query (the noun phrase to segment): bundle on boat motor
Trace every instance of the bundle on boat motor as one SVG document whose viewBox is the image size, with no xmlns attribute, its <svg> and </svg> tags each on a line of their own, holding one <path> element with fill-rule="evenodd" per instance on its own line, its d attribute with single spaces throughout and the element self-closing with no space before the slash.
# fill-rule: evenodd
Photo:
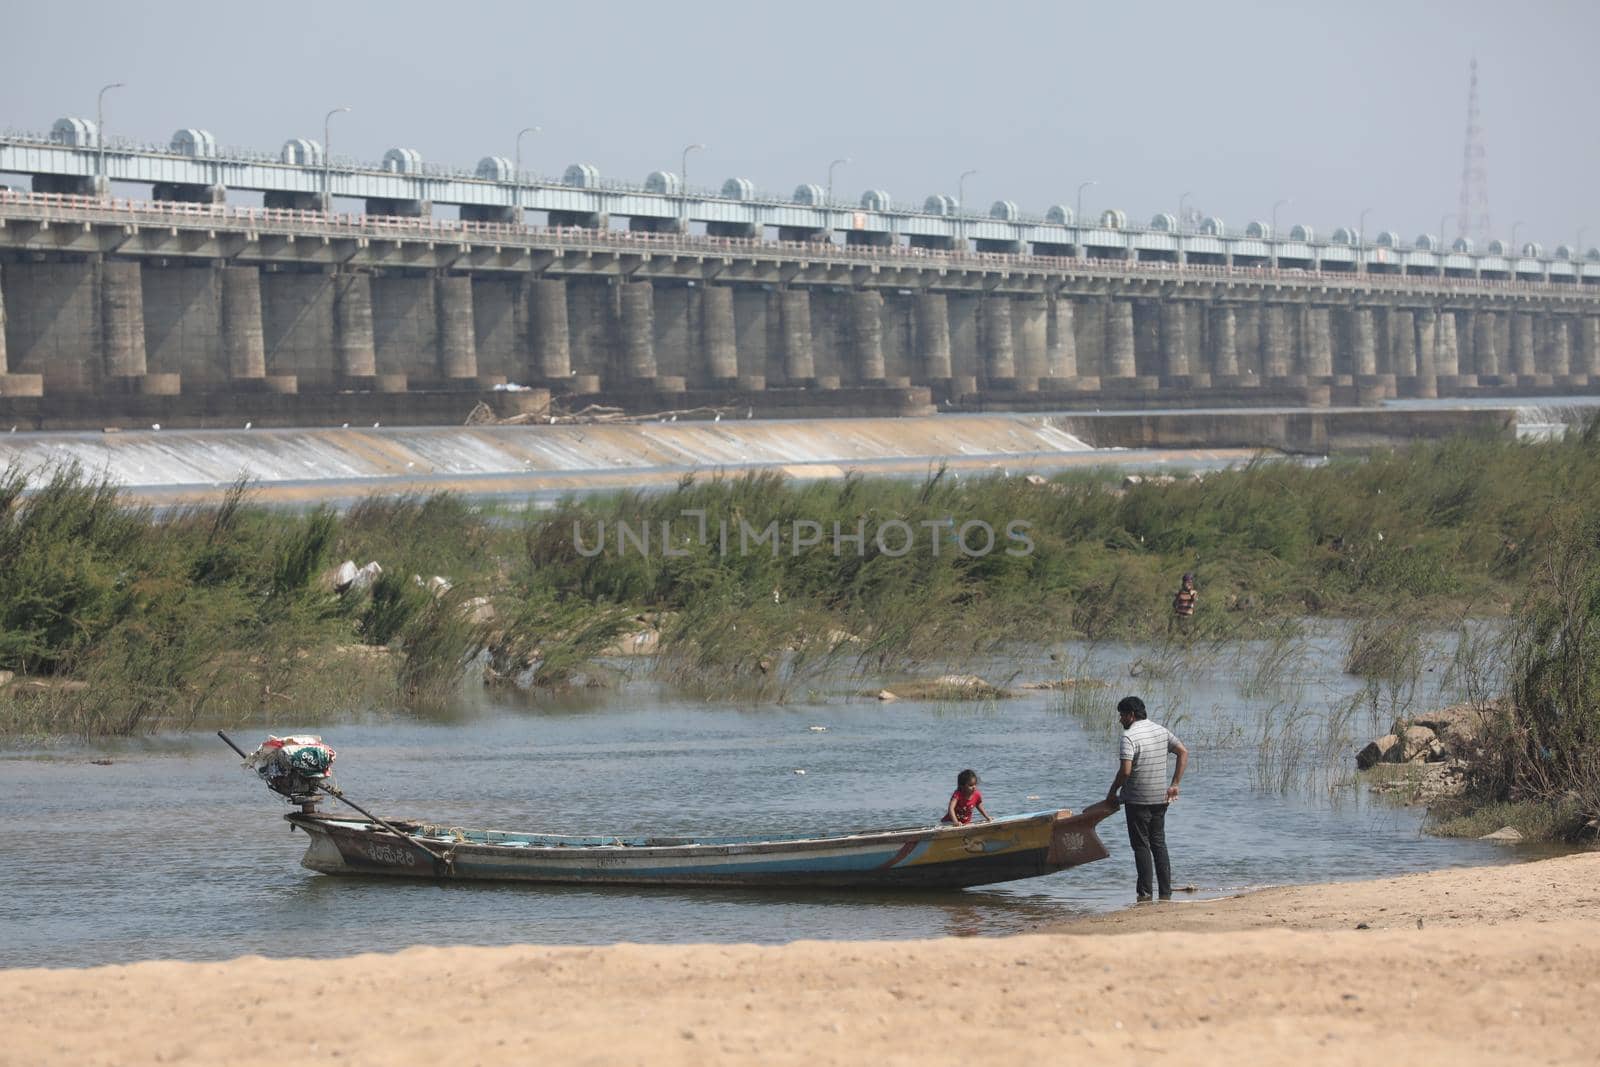
<svg viewBox="0 0 1600 1067">
<path fill-rule="evenodd" d="M 270 789 L 309 812 L 314 810 L 321 792 L 339 793 L 331 778 L 331 768 L 336 756 L 335 750 L 316 735 L 294 735 L 286 737 L 271 736 L 245 758 L 246 766 L 254 769 Z"/>
</svg>

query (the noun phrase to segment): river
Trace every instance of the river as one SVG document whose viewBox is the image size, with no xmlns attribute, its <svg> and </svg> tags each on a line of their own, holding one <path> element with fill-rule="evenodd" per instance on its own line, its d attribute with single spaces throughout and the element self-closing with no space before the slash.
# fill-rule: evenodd
<svg viewBox="0 0 1600 1067">
<path fill-rule="evenodd" d="M 319 731 L 340 751 L 336 778 L 351 797 L 380 813 L 469 826 L 556 831 L 710 833 L 821 831 L 936 822 L 960 769 L 977 768 L 991 814 L 1085 806 L 1103 795 L 1115 766 L 1115 698 L 1136 692 L 1190 744 L 1195 759 L 1168 821 L 1176 884 L 1212 896 L 1264 885 L 1332 880 L 1516 859 L 1528 850 L 1422 835 L 1420 811 L 1373 800 L 1349 779 L 1350 753 L 1393 709 L 1338 714 L 1362 684 L 1338 670 L 1342 633 L 1332 631 L 1284 643 L 1189 649 L 1110 645 L 1018 650 L 976 662 L 981 674 L 1004 683 L 1088 673 L 1111 682 L 1104 690 L 1026 691 L 1011 699 L 948 703 L 860 699 L 842 681 L 801 705 L 755 707 L 688 702 L 655 684 L 641 663 L 620 687 L 570 703 L 468 700 L 441 717 L 374 711 L 351 722 L 277 721 L 272 732 Z M 207 729 L 141 739 L 0 752 L 0 966 L 85 965 L 156 958 L 210 959 L 249 954 L 320 957 L 428 944 L 732 942 L 1011 934 L 1131 903 L 1134 871 L 1120 815 L 1101 825 L 1111 859 L 1047 877 L 974 890 L 917 893 L 684 891 L 449 884 L 317 875 L 297 866 L 306 841 L 279 818 L 284 808 Z M 1408 697 L 1419 709 L 1439 697 L 1435 670 Z M 234 726 L 240 741 L 259 742 L 266 726 Z"/>
</svg>

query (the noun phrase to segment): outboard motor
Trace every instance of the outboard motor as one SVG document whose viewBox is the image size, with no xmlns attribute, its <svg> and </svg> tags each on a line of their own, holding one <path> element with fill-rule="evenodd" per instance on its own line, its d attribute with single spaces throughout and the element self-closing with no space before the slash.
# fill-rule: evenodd
<svg viewBox="0 0 1600 1067">
<path fill-rule="evenodd" d="M 246 765 L 253 768 L 272 790 L 308 812 L 314 810 L 321 791 L 339 792 L 331 779 L 331 767 L 337 753 L 316 735 L 296 735 L 282 738 L 271 736 L 246 758 Z"/>
</svg>

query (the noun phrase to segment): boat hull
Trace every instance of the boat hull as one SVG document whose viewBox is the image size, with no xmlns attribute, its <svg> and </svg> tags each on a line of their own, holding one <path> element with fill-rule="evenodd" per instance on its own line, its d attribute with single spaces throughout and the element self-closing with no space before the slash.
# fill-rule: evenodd
<svg viewBox="0 0 1600 1067">
<path fill-rule="evenodd" d="M 416 878 L 639 886 L 898 888 L 961 888 L 1045 875 L 1107 857 L 1094 826 L 1114 809 L 1099 804 L 1078 815 L 1062 811 L 1015 816 L 973 826 L 913 828 L 807 839 L 648 843 L 593 844 L 601 840 L 445 830 L 420 824 L 394 823 L 409 836 L 399 836 L 366 821 L 294 812 L 285 818 L 312 837 L 302 865 L 322 873 L 383 875 Z"/>
</svg>

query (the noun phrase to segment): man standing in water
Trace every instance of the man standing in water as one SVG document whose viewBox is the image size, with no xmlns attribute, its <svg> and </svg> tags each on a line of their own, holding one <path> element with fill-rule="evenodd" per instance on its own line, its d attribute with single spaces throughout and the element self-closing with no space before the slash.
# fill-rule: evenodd
<svg viewBox="0 0 1600 1067">
<path fill-rule="evenodd" d="M 1164 823 L 1168 806 L 1179 794 L 1179 783 L 1186 769 L 1188 754 L 1186 747 L 1166 728 L 1149 720 L 1142 699 L 1130 696 L 1122 699 L 1116 707 L 1124 733 L 1120 744 L 1120 767 L 1107 795 L 1108 802 L 1123 804 L 1137 871 L 1137 902 L 1151 901 L 1153 879 L 1162 901 L 1170 901 L 1172 889 L 1169 857 L 1165 838 Z M 1167 781 L 1167 753 L 1174 753 L 1178 760 L 1169 786 Z"/>
</svg>

